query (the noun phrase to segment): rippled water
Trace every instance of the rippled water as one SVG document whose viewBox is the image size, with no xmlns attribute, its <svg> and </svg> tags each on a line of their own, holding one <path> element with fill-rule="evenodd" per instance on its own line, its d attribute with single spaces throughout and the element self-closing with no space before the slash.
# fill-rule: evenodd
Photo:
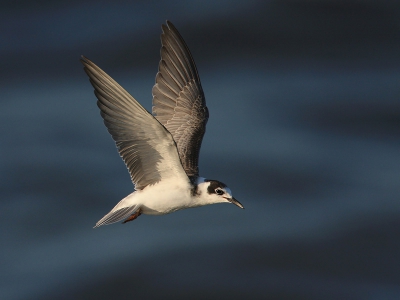
<svg viewBox="0 0 400 300">
<path fill-rule="evenodd" d="M 181 2 L 171 1 L 181 14 L 173 13 L 171 7 L 153 13 L 150 5 L 92 7 L 97 17 L 90 13 L 90 5 L 50 6 L 46 4 L 31 13 L 21 8 L 10 7 L 6 21 L 26 28 L 25 36 L 19 28 L 10 29 L 1 54 L 6 76 L 2 86 L 0 180 L 1 192 L 1 272 L 0 299 L 89 299 L 94 298 L 197 299 L 214 298 L 249 299 L 398 299 L 400 295 L 400 200 L 400 144 L 399 59 L 391 55 L 399 46 L 386 29 L 387 39 L 378 40 L 378 33 L 366 34 L 358 23 L 370 18 L 384 30 L 394 14 L 390 5 L 379 8 L 388 15 L 373 14 L 375 8 L 355 3 L 349 6 L 333 1 L 327 6 L 304 2 L 260 6 L 236 4 L 228 10 L 196 10 L 196 6 L 180 7 Z M 150 111 L 151 92 L 158 61 L 158 25 L 167 18 L 171 19 L 185 37 L 197 62 L 210 113 L 200 160 L 201 175 L 226 182 L 246 209 L 241 210 L 232 205 L 217 205 L 181 211 L 161 217 L 143 216 L 133 222 L 92 229 L 93 225 L 133 188 L 126 170 L 101 120 L 91 86 L 78 61 L 81 52 L 94 60 Z M 321 24 L 316 13 L 322 13 L 332 39 L 341 34 L 344 40 L 341 44 L 333 43 L 316 29 L 308 35 L 302 31 Z M 17 44 L 12 44 L 12 30 L 21 35 Z M 347 30 L 352 11 L 356 29 Z M 335 15 L 343 17 L 343 28 L 337 27 Z M 191 21 L 181 13 L 188 11 L 195 16 Z M 261 12 L 269 13 L 270 19 L 261 19 Z M 282 45 L 281 51 L 270 40 Z M 143 44 L 145 48 L 129 54 Z M 312 48 L 322 52 L 312 55 Z M 39 16 L 50 16 L 47 21 Z"/>
</svg>

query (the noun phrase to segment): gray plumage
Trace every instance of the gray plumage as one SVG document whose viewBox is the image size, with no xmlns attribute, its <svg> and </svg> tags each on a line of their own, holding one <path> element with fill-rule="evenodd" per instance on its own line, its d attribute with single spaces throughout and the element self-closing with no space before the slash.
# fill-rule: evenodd
<svg viewBox="0 0 400 300">
<path fill-rule="evenodd" d="M 176 143 L 180 159 L 183 167 L 187 175 L 194 181 L 199 175 L 198 163 L 201 144 L 205 131 L 206 125 L 209 115 L 196 66 L 191 54 L 186 44 L 181 36 L 171 22 L 167 21 L 167 25 L 162 26 L 163 32 L 161 36 L 162 47 L 161 50 L 161 60 L 159 64 L 159 70 L 156 77 L 156 83 L 152 90 L 153 96 L 153 113 L 159 122 L 165 126 L 172 135 Z"/>
<path fill-rule="evenodd" d="M 232 197 L 232 193 L 226 185 L 216 180 L 206 180 L 199 176 L 198 164 L 200 148 L 209 115 L 199 77 L 195 64 L 189 50 L 181 36 L 172 24 L 168 21 L 162 28 L 161 43 L 162 41 L 161 58 L 153 92 L 153 115 L 147 111 L 123 88 L 90 60 L 82 56 L 81 61 L 93 87 L 104 123 L 115 142 L 118 150 L 129 171 L 136 190 L 121 200 L 113 209 L 97 222 L 95 227 L 111 224 L 122 220 L 126 223 L 135 219 L 141 214 L 156 215 L 168 214 L 181 209 L 219 203 L 232 203 L 243 209 L 239 201 Z"/>
<path fill-rule="evenodd" d="M 103 225 L 107 225 L 126 219 L 138 209 L 138 208 L 137 204 L 136 206 L 124 207 L 122 208 L 107 214 L 103 218 L 98 221 L 94 227 L 95 228 L 99 227 Z"/>
<path fill-rule="evenodd" d="M 101 115 L 109 132 L 116 143 L 118 150 L 130 173 L 132 181 L 135 185 L 135 188 L 140 190 L 150 184 L 154 184 L 158 182 L 163 178 L 167 178 L 180 173 L 182 169 L 175 143 L 170 133 L 145 109 L 125 90 L 116 82 L 96 65 L 88 59 L 82 56 L 81 61 L 88 76 L 95 90 L 95 94 L 98 100 L 97 104 L 101 111 Z"/>
</svg>

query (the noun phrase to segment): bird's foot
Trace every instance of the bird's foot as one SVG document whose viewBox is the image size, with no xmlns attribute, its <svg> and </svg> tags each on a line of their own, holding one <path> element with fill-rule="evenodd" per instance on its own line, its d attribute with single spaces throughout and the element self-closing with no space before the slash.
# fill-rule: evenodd
<svg viewBox="0 0 400 300">
<path fill-rule="evenodd" d="M 134 220 L 141 215 L 141 213 L 140 209 L 138 210 L 133 214 L 127 218 L 127 219 L 122 222 L 122 224 L 124 224 L 130 221 L 133 221 Z"/>
</svg>

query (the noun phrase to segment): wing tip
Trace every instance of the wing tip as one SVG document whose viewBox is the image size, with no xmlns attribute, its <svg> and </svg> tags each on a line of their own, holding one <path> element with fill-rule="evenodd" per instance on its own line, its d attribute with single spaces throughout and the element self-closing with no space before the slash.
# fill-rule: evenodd
<svg viewBox="0 0 400 300">
<path fill-rule="evenodd" d="M 86 65 L 90 64 L 91 61 L 86 57 L 83 55 L 81 55 L 80 58 L 80 62 L 86 66 Z"/>
<path fill-rule="evenodd" d="M 175 26 L 174 26 L 172 22 L 167 19 L 166 22 L 166 24 L 162 24 L 162 29 L 164 34 L 165 33 L 168 31 L 169 31 L 177 32 L 177 30 Z"/>
</svg>

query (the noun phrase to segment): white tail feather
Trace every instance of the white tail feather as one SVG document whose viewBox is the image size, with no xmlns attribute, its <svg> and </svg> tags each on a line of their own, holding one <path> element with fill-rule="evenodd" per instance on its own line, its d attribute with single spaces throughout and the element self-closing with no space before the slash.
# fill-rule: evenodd
<svg viewBox="0 0 400 300">
<path fill-rule="evenodd" d="M 132 214 L 138 209 L 139 205 L 133 205 L 135 206 L 124 207 L 114 210 L 114 209 L 107 214 L 101 219 L 97 222 L 94 228 L 96 228 L 103 225 L 107 225 L 121 221 L 127 218 Z"/>
</svg>

